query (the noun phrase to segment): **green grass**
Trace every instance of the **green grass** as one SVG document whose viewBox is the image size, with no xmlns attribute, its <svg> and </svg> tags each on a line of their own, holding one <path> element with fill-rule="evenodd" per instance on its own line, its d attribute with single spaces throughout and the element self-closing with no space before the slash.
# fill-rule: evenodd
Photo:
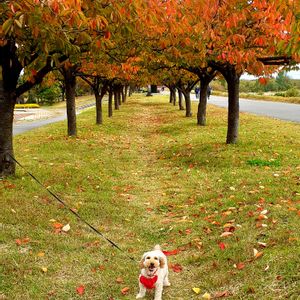
<svg viewBox="0 0 300 300">
<path fill-rule="evenodd" d="M 110 119 L 105 118 L 103 126 L 96 126 L 93 109 L 78 115 L 78 138 L 67 138 L 65 123 L 55 124 L 15 137 L 15 156 L 46 185 L 50 187 L 83 217 L 124 249 L 127 254 L 139 260 L 143 252 L 160 243 L 166 251 L 178 248 L 182 250 L 178 255 L 169 257 L 169 264 L 180 264 L 183 268 L 181 273 L 170 272 L 171 287 L 164 289 L 164 299 L 200 299 L 206 291 L 212 295 L 219 291 L 230 291 L 230 299 L 298 299 L 300 292 L 300 201 L 299 178 L 300 164 L 299 149 L 300 133 L 298 124 L 281 121 L 240 113 L 240 142 L 236 145 L 226 145 L 226 110 L 214 107 L 208 107 L 208 126 L 198 127 L 194 118 L 187 118 L 163 96 L 146 97 L 136 94 Z M 134 299 L 138 289 L 137 280 L 139 272 L 138 264 L 133 263 L 122 253 L 112 247 L 59 205 L 18 167 L 16 177 L 0 181 L 1 228 L 0 299 Z M 53 227 L 54 221 L 72 226 L 68 233 L 55 233 Z M 228 223 L 233 234 L 228 237 L 220 237 Z M 77 294 L 75 288 L 82 284 L 86 289 L 83 297 Z M 18 246 L 15 240 L 29 237 L 29 242 Z M 254 260 L 253 248 L 264 254 Z M 259 220 L 262 210 L 267 210 L 267 219 Z M 127 295 L 120 294 L 123 287 L 130 287 Z M 192 290 L 194 286 L 202 289 L 198 296 Z M 225 251 L 219 248 L 219 242 L 225 243 Z M 244 268 L 235 268 L 239 263 L 244 263 Z M 257 242 L 267 243 L 262 249 Z M 116 281 L 120 276 L 124 282 Z M 41 271 L 44 266 L 48 272 Z M 193 108 L 196 115 L 196 103 Z"/>
</svg>

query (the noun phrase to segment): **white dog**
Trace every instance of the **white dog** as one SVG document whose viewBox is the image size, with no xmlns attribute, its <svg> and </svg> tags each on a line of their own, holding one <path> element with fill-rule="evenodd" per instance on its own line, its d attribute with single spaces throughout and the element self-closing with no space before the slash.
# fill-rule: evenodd
<svg viewBox="0 0 300 300">
<path fill-rule="evenodd" d="M 155 288 L 155 296 L 154 300 L 161 300 L 162 298 L 163 286 L 171 286 L 168 277 L 168 268 L 167 259 L 165 255 L 161 250 L 160 246 L 156 245 L 153 251 L 151 251 L 144 253 L 141 262 L 141 273 L 139 277 L 139 286 L 140 290 L 135 299 L 140 299 L 144 297 L 147 290 Z"/>
</svg>

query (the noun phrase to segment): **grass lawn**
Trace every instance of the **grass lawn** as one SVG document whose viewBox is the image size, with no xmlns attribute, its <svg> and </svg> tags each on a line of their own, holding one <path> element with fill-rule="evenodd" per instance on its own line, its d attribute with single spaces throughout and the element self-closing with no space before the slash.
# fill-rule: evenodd
<svg viewBox="0 0 300 300">
<path fill-rule="evenodd" d="M 15 156 L 47 186 L 61 197 L 84 218 L 121 247 L 125 253 L 118 251 L 80 222 L 19 168 L 16 177 L 0 181 L 1 228 L 0 235 L 0 299 L 97 299 L 104 300 L 135 299 L 138 289 L 139 264 L 128 259 L 128 254 L 138 261 L 143 253 L 158 243 L 166 250 L 179 250 L 178 254 L 169 257 L 171 287 L 165 288 L 163 299 L 201 299 L 205 292 L 216 298 L 241 299 L 299 299 L 300 291 L 300 129 L 300 125 L 241 113 L 240 128 L 240 142 L 236 145 L 226 145 L 226 110 L 212 106 L 208 107 L 208 126 L 197 127 L 195 118 L 185 118 L 184 113 L 168 103 L 168 98 L 163 96 L 146 97 L 142 95 L 133 95 L 111 119 L 105 118 L 103 126 L 96 126 L 93 108 L 78 116 L 78 138 L 66 138 L 65 123 L 58 123 L 15 137 Z M 60 226 L 70 224 L 70 230 L 64 233 Z M 196 115 L 196 103 L 192 108 Z M 147 300 L 154 298 L 148 294 Z"/>
</svg>

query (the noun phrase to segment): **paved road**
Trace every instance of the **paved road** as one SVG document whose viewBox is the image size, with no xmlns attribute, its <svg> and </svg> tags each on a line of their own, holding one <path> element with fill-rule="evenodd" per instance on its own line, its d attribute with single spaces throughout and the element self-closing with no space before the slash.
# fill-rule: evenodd
<svg viewBox="0 0 300 300">
<path fill-rule="evenodd" d="M 240 111 L 252 113 L 258 115 L 262 115 L 278 119 L 296 122 L 300 122 L 300 105 L 298 104 L 285 103 L 279 102 L 263 101 L 243 99 L 240 99 Z M 212 104 L 223 107 L 227 107 L 228 105 L 227 97 L 211 96 L 207 104 Z"/>
<path fill-rule="evenodd" d="M 49 124 L 65 120 L 66 119 L 66 115 L 64 112 L 63 114 L 56 117 L 52 117 L 47 119 L 27 122 L 15 123 L 14 122 L 13 129 L 13 135 L 21 134 L 21 133 Z M 77 109 L 77 115 L 81 111 L 88 108 L 95 106 L 95 103 L 91 103 L 82 106 Z"/>
<path fill-rule="evenodd" d="M 57 122 L 62 121 L 65 119 L 66 119 L 66 115 L 61 115 L 61 116 L 53 118 L 51 118 L 43 120 L 33 121 L 24 123 L 14 124 L 13 129 L 13 135 L 21 134 L 22 133 L 33 129 L 38 128 L 45 125 Z"/>
</svg>

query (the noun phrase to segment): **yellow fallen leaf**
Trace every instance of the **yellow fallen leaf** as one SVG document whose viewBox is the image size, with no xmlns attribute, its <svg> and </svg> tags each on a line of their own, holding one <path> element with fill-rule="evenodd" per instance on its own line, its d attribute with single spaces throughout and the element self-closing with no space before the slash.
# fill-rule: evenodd
<svg viewBox="0 0 300 300">
<path fill-rule="evenodd" d="M 197 294 L 198 294 L 202 291 L 201 290 L 200 288 L 195 287 L 191 289 Z"/>
<path fill-rule="evenodd" d="M 36 255 L 39 257 L 44 257 L 45 255 L 45 253 L 44 252 L 40 252 Z"/>
<path fill-rule="evenodd" d="M 207 293 L 203 294 L 202 298 L 205 299 L 210 300 L 211 299 L 211 295 L 210 294 L 206 292 Z"/>
<path fill-rule="evenodd" d="M 45 267 L 41 267 L 41 270 L 45 273 L 49 270 Z"/>
</svg>

